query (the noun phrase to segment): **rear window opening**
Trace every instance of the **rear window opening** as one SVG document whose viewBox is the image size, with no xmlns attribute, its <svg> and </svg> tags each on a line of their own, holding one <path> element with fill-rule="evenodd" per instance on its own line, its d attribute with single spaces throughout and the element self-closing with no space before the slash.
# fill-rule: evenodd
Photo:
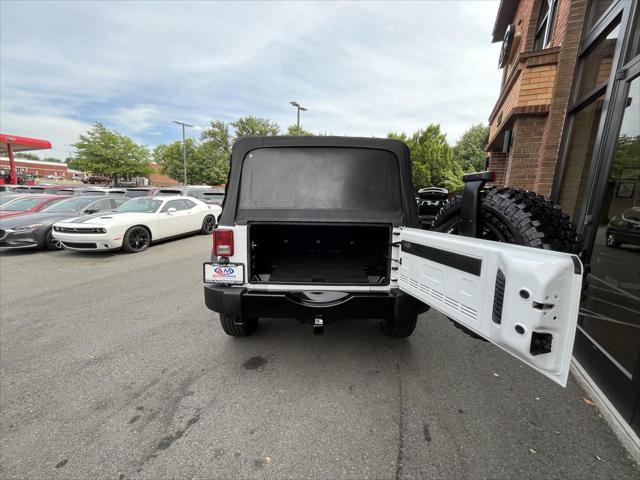
<svg viewBox="0 0 640 480">
<path fill-rule="evenodd" d="M 268 221 L 280 222 L 292 221 L 357 222 L 401 224 L 403 209 L 398 158 L 391 152 L 379 149 L 329 147 L 314 147 L 284 148 L 261 148 L 250 151 L 243 160 L 236 216 L 238 223 Z"/>
<path fill-rule="evenodd" d="M 249 224 L 250 263 L 250 283 L 380 285 L 389 284 L 391 225 L 312 224 L 266 224 Z"/>
</svg>

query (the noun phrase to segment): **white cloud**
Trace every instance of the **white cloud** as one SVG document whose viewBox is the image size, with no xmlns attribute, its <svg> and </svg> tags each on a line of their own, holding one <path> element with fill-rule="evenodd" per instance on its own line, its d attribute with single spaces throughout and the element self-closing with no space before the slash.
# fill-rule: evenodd
<svg viewBox="0 0 640 480">
<path fill-rule="evenodd" d="M 3 129 L 28 126 L 29 130 L 60 144 L 50 119 L 58 117 L 68 130 L 100 121 L 151 145 L 178 139 L 179 134 L 171 121 L 178 118 L 203 127 L 213 118 L 229 120 L 248 114 L 269 117 L 285 128 L 295 122 L 295 110 L 287 103 L 295 98 L 310 109 L 301 117 L 306 130 L 353 135 L 384 135 L 390 131 L 413 131 L 432 122 L 440 123 L 453 141 L 471 124 L 486 121 L 498 93 L 500 78 L 497 64 L 498 47 L 489 43 L 498 2 L 466 1 L 338 3 L 102 2 L 0 2 L 0 117 Z"/>
</svg>

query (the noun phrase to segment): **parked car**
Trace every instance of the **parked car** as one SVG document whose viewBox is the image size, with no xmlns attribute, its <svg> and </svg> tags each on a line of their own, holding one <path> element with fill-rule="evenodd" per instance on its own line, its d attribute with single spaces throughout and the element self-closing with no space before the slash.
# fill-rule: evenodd
<svg viewBox="0 0 640 480">
<path fill-rule="evenodd" d="M 196 199 L 182 196 L 170 196 L 165 197 L 143 197 L 132 199 L 125 203 L 114 213 L 86 218 L 66 220 L 55 224 L 53 228 L 53 236 L 62 243 L 64 247 L 72 250 L 93 251 L 122 249 L 127 252 L 134 253 L 142 252 L 153 242 L 195 233 L 210 234 L 216 226 L 217 218 L 221 211 L 220 207 L 209 205 Z"/>
<path fill-rule="evenodd" d="M 529 235 L 520 246 L 421 229 L 411 178 L 411 162 L 406 144 L 385 138 L 297 137 L 247 137 L 234 142 L 224 207 L 214 233 L 211 260 L 203 264 L 204 299 L 207 307 L 218 313 L 222 329 L 230 336 L 248 336 L 256 330 L 259 316 L 310 319 L 316 329 L 321 329 L 325 318 L 373 318 L 383 320 L 382 330 L 392 338 L 408 337 L 414 330 L 420 313 L 433 306 L 457 324 L 490 341 L 561 385 L 567 385 L 582 282 L 582 266 L 577 256 L 523 245 L 543 247 L 542 228 L 531 212 L 521 211 L 519 197 L 504 194 L 503 202 L 492 207 L 504 215 L 492 218 L 493 224 Z M 465 176 L 464 181 L 481 184 L 488 176 L 484 172 Z"/>
<path fill-rule="evenodd" d="M 194 192 L 189 191 L 188 194 L 195 197 L 208 204 L 217 205 L 221 206 L 224 200 L 225 195 L 224 190 L 214 189 L 204 189 Z"/>
<path fill-rule="evenodd" d="M 188 187 L 172 187 L 170 188 L 161 188 L 156 191 L 155 196 L 186 196 L 188 191 Z"/>
<path fill-rule="evenodd" d="M 56 195 L 30 195 L 25 197 L 19 198 L 0 205 L 0 219 L 37 212 L 56 202 L 64 200 L 64 197 Z"/>
<path fill-rule="evenodd" d="M 133 198 L 149 196 L 154 196 L 158 190 L 157 188 L 138 187 L 126 188 L 125 196 L 129 198 Z"/>
<path fill-rule="evenodd" d="M 57 195 L 61 195 L 59 196 L 66 195 L 78 195 L 82 194 L 75 188 L 67 187 L 58 190 L 53 194 Z"/>
<path fill-rule="evenodd" d="M 31 187 L 26 185 L 20 185 L 13 189 L 14 194 L 15 193 L 31 193 Z M 39 193 L 45 193 L 43 192 L 36 192 Z"/>
<path fill-rule="evenodd" d="M 126 200 L 121 197 L 79 197 L 64 198 L 39 212 L 0 220 L 0 248 L 46 248 L 50 250 L 60 250 L 62 246 L 59 241 L 52 237 L 52 225 L 56 222 L 67 218 L 71 218 L 103 212 L 113 211 Z"/>
<path fill-rule="evenodd" d="M 611 218 L 608 226 L 605 232 L 605 239 L 607 247 L 614 248 L 618 248 L 623 244 L 640 245 L 640 207 L 633 207 L 622 212 L 619 216 L 615 216 Z"/>
<path fill-rule="evenodd" d="M 427 187 L 419 190 L 418 193 L 418 212 L 420 220 L 424 228 L 430 228 L 437 214 L 447 201 L 450 192 L 447 189 L 438 187 Z"/>
<path fill-rule="evenodd" d="M 79 190 L 82 195 L 91 196 L 111 195 L 113 196 L 117 195 L 125 196 L 127 190 L 120 188 L 83 188 Z"/>
<path fill-rule="evenodd" d="M 95 175 L 87 176 L 84 180 L 83 179 L 84 183 L 93 184 L 106 184 L 110 182 L 110 179 L 107 177 Z"/>
</svg>

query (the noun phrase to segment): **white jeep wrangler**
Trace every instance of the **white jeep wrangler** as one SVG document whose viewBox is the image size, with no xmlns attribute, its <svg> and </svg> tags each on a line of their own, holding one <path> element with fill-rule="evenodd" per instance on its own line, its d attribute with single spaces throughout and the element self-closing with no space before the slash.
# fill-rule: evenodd
<svg viewBox="0 0 640 480">
<path fill-rule="evenodd" d="M 256 329 L 259 317 L 311 318 L 318 329 L 327 318 L 381 318 L 384 332 L 394 338 L 410 336 L 421 313 L 432 307 L 445 314 L 467 333 L 487 339 L 564 386 L 567 380 L 581 291 L 582 266 L 577 256 L 543 249 L 552 243 L 546 224 L 536 217 L 534 202 L 519 190 L 495 189 L 478 195 L 470 204 L 478 213 L 464 221 L 465 204 L 453 200 L 434 221 L 434 231 L 421 230 L 411 177 L 409 151 L 405 144 L 396 140 L 337 137 L 251 137 L 239 140 L 234 146 L 225 200 L 217 229 L 213 233 L 212 260 L 203 264 L 206 307 L 219 313 L 222 329 L 231 336 L 248 336 Z M 465 237 L 463 230 L 471 228 L 477 238 Z"/>
</svg>

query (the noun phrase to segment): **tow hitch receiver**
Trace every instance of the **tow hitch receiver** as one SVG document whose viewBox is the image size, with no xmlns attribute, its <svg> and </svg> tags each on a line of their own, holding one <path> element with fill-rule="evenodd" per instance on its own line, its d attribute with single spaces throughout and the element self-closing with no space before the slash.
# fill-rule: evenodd
<svg viewBox="0 0 640 480">
<path fill-rule="evenodd" d="M 320 334 L 320 335 L 324 333 L 324 323 L 323 319 L 321 315 L 316 315 L 314 319 L 313 330 L 314 334 Z"/>
</svg>

